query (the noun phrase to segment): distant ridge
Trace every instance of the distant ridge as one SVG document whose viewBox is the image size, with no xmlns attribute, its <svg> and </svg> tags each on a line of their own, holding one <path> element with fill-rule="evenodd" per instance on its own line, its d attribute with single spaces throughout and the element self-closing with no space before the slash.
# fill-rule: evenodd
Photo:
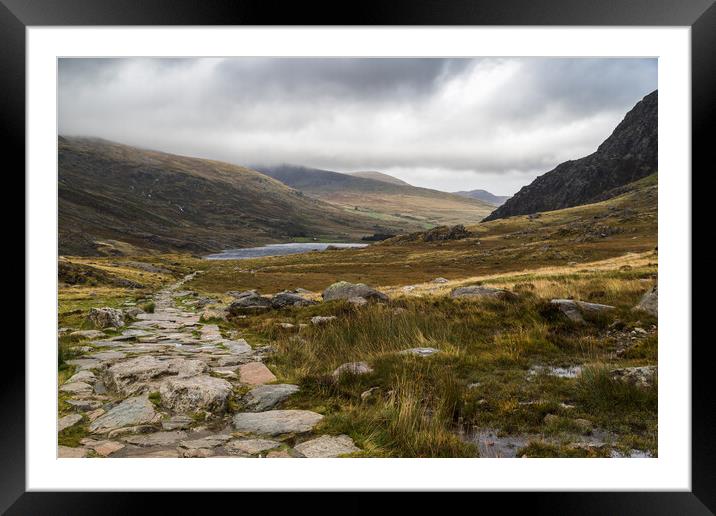
<svg viewBox="0 0 716 516">
<path fill-rule="evenodd" d="M 509 196 L 498 196 L 491 193 L 485 190 L 479 189 L 474 190 L 453 192 L 457 195 L 460 195 L 466 197 L 480 200 L 495 206 L 500 206 L 511 197 Z"/>
<path fill-rule="evenodd" d="M 413 186 L 408 183 L 393 176 L 383 173 L 375 171 L 360 171 L 348 174 L 353 176 L 381 181 L 393 184 L 408 186 Z"/>
<path fill-rule="evenodd" d="M 612 133 L 593 154 L 580 159 L 565 162 L 534 180 L 483 220 L 487 221 L 513 216 L 553 210 L 586 204 L 602 199 L 607 192 L 657 172 L 658 144 L 658 92 L 655 90 L 640 101 L 628 112 Z"/>
</svg>

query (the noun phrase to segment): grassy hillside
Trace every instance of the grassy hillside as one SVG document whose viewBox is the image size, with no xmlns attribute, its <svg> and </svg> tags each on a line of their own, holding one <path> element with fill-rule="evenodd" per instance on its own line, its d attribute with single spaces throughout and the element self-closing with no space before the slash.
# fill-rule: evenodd
<svg viewBox="0 0 716 516">
<path fill-rule="evenodd" d="M 77 255 L 116 254 L 136 254 L 143 249 L 203 253 L 226 248 L 285 241 L 309 237 L 327 240 L 354 240 L 373 233 L 397 231 L 401 227 L 355 213 L 350 213 L 310 197 L 256 171 L 224 163 L 145 150 L 100 140 L 59 137 L 59 232 L 60 254 Z"/>
<path fill-rule="evenodd" d="M 466 198 L 450 193 L 406 185 L 390 183 L 385 181 L 328 171 L 287 165 L 272 167 L 256 167 L 262 172 L 280 181 L 309 195 L 334 204 L 345 210 L 374 218 L 379 221 L 400 225 L 408 232 L 446 224 L 472 224 L 480 221 L 493 210 L 493 206 L 478 200 Z"/>
</svg>

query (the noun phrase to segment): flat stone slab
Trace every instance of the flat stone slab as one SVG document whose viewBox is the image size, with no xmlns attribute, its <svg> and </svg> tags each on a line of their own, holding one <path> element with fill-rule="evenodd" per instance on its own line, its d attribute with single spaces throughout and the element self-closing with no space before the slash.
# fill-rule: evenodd
<svg viewBox="0 0 716 516">
<path fill-rule="evenodd" d="M 261 452 L 279 447 L 281 443 L 277 441 L 264 439 L 240 439 L 238 440 L 233 440 L 226 444 L 226 448 L 231 451 L 237 451 L 251 455 L 253 455 Z"/>
<path fill-rule="evenodd" d="M 94 373 L 88 370 L 82 370 L 75 374 L 67 380 L 66 384 L 74 383 L 79 382 L 89 383 L 93 383 L 96 381 L 96 377 Z"/>
<path fill-rule="evenodd" d="M 245 384 L 252 385 L 260 385 L 272 382 L 277 380 L 274 374 L 261 362 L 251 362 L 246 364 L 240 365 L 238 369 L 240 381 Z"/>
<path fill-rule="evenodd" d="M 166 446 L 171 445 L 187 437 L 186 431 L 161 431 L 156 433 L 135 435 L 123 438 L 124 441 L 130 444 L 143 447 L 158 446 Z"/>
<path fill-rule="evenodd" d="M 89 394 L 93 392 L 93 387 L 87 383 L 81 382 L 73 382 L 64 384 L 59 388 L 60 391 L 75 394 Z"/>
<path fill-rule="evenodd" d="M 97 367 L 101 364 L 101 360 L 91 359 L 73 359 L 65 361 L 67 364 L 77 366 L 80 370 L 93 369 Z"/>
<path fill-rule="evenodd" d="M 235 414 L 233 421 L 234 428 L 238 431 L 247 432 L 264 435 L 277 435 L 291 433 L 303 433 L 311 431 L 324 417 L 320 414 L 305 410 L 274 410 L 265 412 L 253 413 L 246 412 Z"/>
<path fill-rule="evenodd" d="M 66 400 L 66 404 L 67 403 L 76 409 L 82 411 L 87 411 L 97 409 L 102 406 L 102 402 L 97 400 L 83 399 L 70 399 Z"/>
<path fill-rule="evenodd" d="M 86 457 L 89 451 L 84 448 L 74 447 L 70 447 L 59 445 L 57 458 L 82 458 Z"/>
<path fill-rule="evenodd" d="M 189 428 L 194 421 L 191 417 L 184 415 L 176 415 L 167 420 L 162 421 L 162 428 L 165 430 L 174 430 L 185 429 Z"/>
<path fill-rule="evenodd" d="M 274 384 L 270 385 L 263 385 L 255 387 L 244 396 L 243 400 L 246 406 L 246 410 L 252 412 L 261 412 L 269 410 L 273 408 L 281 402 L 293 394 L 299 391 L 299 386 L 291 384 Z"/>
<path fill-rule="evenodd" d="M 223 342 L 223 345 L 233 354 L 247 354 L 252 352 L 253 350 L 246 340 L 242 339 L 235 340 L 231 340 Z"/>
<path fill-rule="evenodd" d="M 103 433 L 120 428 L 145 424 L 153 422 L 157 416 L 153 403 L 145 396 L 136 396 L 125 400 L 105 413 L 90 424 L 89 430 L 94 433 Z"/>
<path fill-rule="evenodd" d="M 232 436 L 227 434 L 217 434 L 198 439 L 190 440 L 186 440 L 179 443 L 180 446 L 184 448 L 190 449 L 213 448 L 221 445 L 232 439 Z"/>
<path fill-rule="evenodd" d="M 400 354 L 410 354 L 415 355 L 421 357 L 427 357 L 435 354 L 439 352 L 439 350 L 435 348 L 429 347 L 419 347 L 417 348 L 412 348 L 400 351 Z"/>
<path fill-rule="evenodd" d="M 109 456 L 126 447 L 125 445 L 114 441 L 103 441 L 93 446 L 92 449 L 99 455 L 103 457 Z"/>
<path fill-rule="evenodd" d="M 117 360 L 126 358 L 126 354 L 122 352 L 118 351 L 101 351 L 90 355 L 90 357 L 96 359 L 104 361 L 113 360 Z"/>
<path fill-rule="evenodd" d="M 352 439 L 346 435 L 333 436 L 323 435 L 323 436 L 307 441 L 295 446 L 295 450 L 308 458 L 328 458 L 335 457 L 360 451 L 360 448 L 356 447 Z"/>
<path fill-rule="evenodd" d="M 58 433 L 78 423 L 82 420 L 82 416 L 78 414 L 70 414 L 72 415 L 67 415 L 58 419 L 57 428 L 58 426 Z"/>
</svg>

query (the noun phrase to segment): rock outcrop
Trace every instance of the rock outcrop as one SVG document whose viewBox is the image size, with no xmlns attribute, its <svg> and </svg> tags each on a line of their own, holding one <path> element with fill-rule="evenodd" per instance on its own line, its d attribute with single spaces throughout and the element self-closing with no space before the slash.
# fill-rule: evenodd
<svg viewBox="0 0 716 516">
<path fill-rule="evenodd" d="M 652 174 L 658 170 L 658 92 L 654 91 L 645 97 L 630 110 L 622 121 L 593 154 L 580 159 L 564 162 L 527 185 L 483 220 L 488 221 L 513 216 L 560 209 L 595 202 L 611 196 L 608 192 Z"/>
</svg>

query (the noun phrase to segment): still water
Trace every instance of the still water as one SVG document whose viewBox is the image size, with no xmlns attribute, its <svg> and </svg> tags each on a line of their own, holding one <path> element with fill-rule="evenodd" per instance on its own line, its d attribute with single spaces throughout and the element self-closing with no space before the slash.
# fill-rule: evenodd
<svg viewBox="0 0 716 516">
<path fill-rule="evenodd" d="M 232 260 L 296 254 L 314 251 L 320 251 L 325 250 L 328 246 L 332 246 L 340 248 L 358 248 L 365 247 L 369 244 L 349 243 L 322 243 L 314 242 L 312 243 L 298 243 L 272 244 L 259 247 L 255 247 L 225 250 L 219 253 L 209 255 L 205 258 L 212 260 Z"/>
</svg>

